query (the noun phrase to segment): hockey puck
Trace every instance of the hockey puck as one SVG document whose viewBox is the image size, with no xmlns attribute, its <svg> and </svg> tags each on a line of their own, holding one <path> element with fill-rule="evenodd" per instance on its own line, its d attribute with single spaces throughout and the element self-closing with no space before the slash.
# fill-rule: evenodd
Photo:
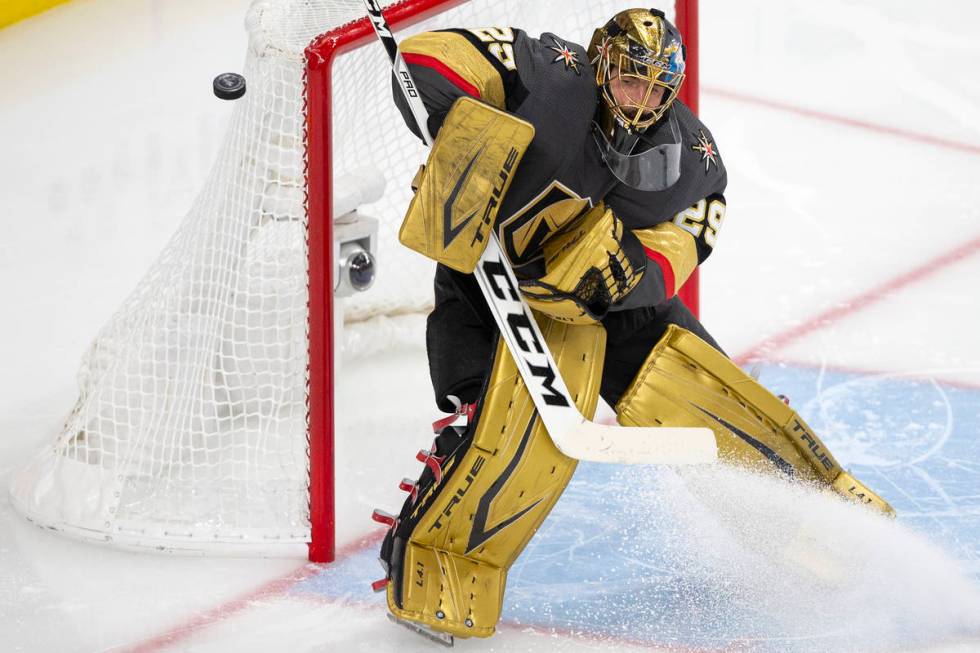
<svg viewBox="0 0 980 653">
<path fill-rule="evenodd" d="M 215 96 L 224 100 L 234 100 L 244 96 L 246 89 L 246 80 L 242 75 L 235 73 L 224 73 L 215 77 L 213 81 L 213 91 Z"/>
</svg>

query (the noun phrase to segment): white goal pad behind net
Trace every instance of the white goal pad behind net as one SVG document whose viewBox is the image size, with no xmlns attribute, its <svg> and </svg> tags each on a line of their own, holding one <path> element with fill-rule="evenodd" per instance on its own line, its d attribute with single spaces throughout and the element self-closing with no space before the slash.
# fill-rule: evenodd
<svg viewBox="0 0 980 653">
<path fill-rule="evenodd" d="M 127 300 L 96 336 L 78 372 L 79 395 L 59 437 L 14 477 L 11 494 L 14 505 L 35 523 L 75 536 L 125 546 L 174 551 L 304 555 L 314 520 L 335 518 L 333 505 L 311 519 L 310 500 L 309 410 L 320 398 L 309 394 L 308 336 L 309 324 L 305 49 L 315 37 L 364 16 L 361 0 L 263 0 L 252 3 L 246 21 L 250 41 L 244 69 L 249 91 L 240 99 L 210 178 L 176 232 Z M 380 45 L 370 42 L 333 60 L 330 110 L 309 121 L 331 120 L 333 140 L 327 164 L 334 185 L 334 219 L 345 223 L 367 215 L 378 220 L 376 283 L 367 291 L 337 302 L 336 364 L 365 365 L 384 348 L 422 347 L 425 315 L 432 304 L 432 263 L 398 245 L 397 230 L 410 196 L 410 180 L 424 156 L 424 148 L 408 131 L 393 104 L 387 58 Z M 575 0 L 472 0 L 398 31 L 400 37 L 431 28 L 517 26 L 534 35 L 547 30 L 586 45 L 594 28 L 631 3 Z M 398 384 L 370 381 L 367 394 L 398 393 Z M 364 406 L 338 404 L 337 411 L 376 411 L 379 404 L 367 395 Z M 433 409 L 432 401 L 416 406 L 425 421 Z M 328 371 L 341 386 L 346 375 Z M 412 437 L 399 428 L 391 437 Z"/>
</svg>

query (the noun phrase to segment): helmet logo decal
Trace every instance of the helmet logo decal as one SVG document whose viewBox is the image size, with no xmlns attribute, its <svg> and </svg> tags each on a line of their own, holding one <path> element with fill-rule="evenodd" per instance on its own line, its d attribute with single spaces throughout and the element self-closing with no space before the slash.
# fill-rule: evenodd
<svg viewBox="0 0 980 653">
<path fill-rule="evenodd" d="M 709 172 L 711 164 L 714 164 L 716 168 L 718 167 L 717 156 L 717 152 L 713 143 L 705 134 L 703 130 L 699 130 L 699 132 L 694 134 L 698 141 L 696 144 L 692 145 L 692 150 L 701 154 L 701 159 L 705 164 L 705 173 Z"/>
<path fill-rule="evenodd" d="M 554 46 L 549 46 L 549 49 L 558 54 L 551 63 L 563 63 L 566 71 L 570 69 L 580 76 L 578 53 L 570 49 L 567 44 L 552 35 L 551 38 L 555 44 Z"/>
<path fill-rule="evenodd" d="M 607 60 L 610 55 L 610 37 L 603 37 L 601 42 L 596 46 L 597 50 L 597 54 L 592 63 L 595 64 L 600 61 Z"/>
</svg>

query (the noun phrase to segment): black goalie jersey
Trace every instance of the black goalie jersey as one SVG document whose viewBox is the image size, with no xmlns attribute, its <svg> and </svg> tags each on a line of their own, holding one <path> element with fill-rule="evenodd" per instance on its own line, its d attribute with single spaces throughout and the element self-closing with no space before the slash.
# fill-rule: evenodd
<svg viewBox="0 0 980 653">
<path fill-rule="evenodd" d="M 576 211 L 603 200 L 642 243 L 649 262 L 641 284 L 613 311 L 656 305 L 672 297 L 697 266 L 711 253 L 725 213 L 726 173 L 709 130 L 678 100 L 670 108 L 682 136 L 681 176 L 668 190 L 653 192 L 636 190 L 619 182 L 604 164 L 591 128 L 599 100 L 594 72 L 583 47 L 546 32 L 536 39 L 517 28 L 481 28 L 426 32 L 404 40 L 400 49 L 411 70 L 429 114 L 429 131 L 435 135 L 455 99 L 465 94 L 515 114 L 535 126 L 535 135 L 501 208 L 497 224 L 501 244 L 518 271 L 539 243 L 511 236 L 546 211 Z M 667 115 L 648 134 L 656 143 L 673 141 Z M 409 127 L 419 135 L 400 89 L 394 88 L 394 97 Z"/>
</svg>

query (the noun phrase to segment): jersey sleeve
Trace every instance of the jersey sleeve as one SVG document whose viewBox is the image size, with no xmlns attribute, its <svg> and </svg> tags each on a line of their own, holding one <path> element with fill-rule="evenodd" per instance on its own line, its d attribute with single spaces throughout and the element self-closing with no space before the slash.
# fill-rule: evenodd
<svg viewBox="0 0 980 653">
<path fill-rule="evenodd" d="M 480 29 L 453 29 L 421 33 L 406 39 L 400 44 L 400 50 L 418 88 L 423 102 L 429 114 L 428 125 L 430 133 L 436 134 L 451 106 L 460 96 L 469 95 L 497 108 L 513 111 L 528 94 L 518 71 L 518 50 L 527 47 L 527 36 L 522 30 L 511 28 L 484 28 Z M 394 99 L 407 125 L 416 135 L 420 136 L 408 105 L 397 80 L 392 77 Z"/>
<path fill-rule="evenodd" d="M 622 309 L 650 305 L 656 305 L 673 297 L 700 264 L 704 262 L 713 250 L 717 240 L 717 234 L 724 220 L 726 208 L 724 194 L 715 193 L 697 202 L 689 208 L 678 213 L 671 221 L 658 224 L 652 227 L 631 230 L 641 246 L 646 258 L 646 268 L 644 277 L 634 292 L 617 308 Z"/>
</svg>

